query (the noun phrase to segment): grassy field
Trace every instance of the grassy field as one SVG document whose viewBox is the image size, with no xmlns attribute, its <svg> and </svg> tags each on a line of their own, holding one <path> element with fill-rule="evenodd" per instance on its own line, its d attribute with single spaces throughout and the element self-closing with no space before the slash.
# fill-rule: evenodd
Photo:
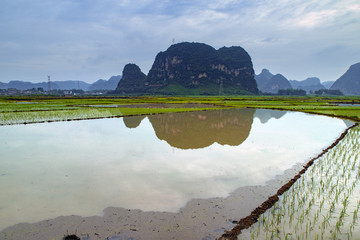
<svg viewBox="0 0 360 240">
<path fill-rule="evenodd" d="M 103 118 L 150 114 L 203 110 L 209 110 L 214 108 L 259 108 L 298 111 L 338 117 L 355 121 L 360 121 L 360 97 L 269 97 L 265 96 L 221 97 L 75 97 L 65 98 L 29 96 L 21 97 L 0 97 L 0 125 L 31 123 L 53 121 L 59 121 Z M 189 103 L 195 104 L 190 106 Z"/>
</svg>

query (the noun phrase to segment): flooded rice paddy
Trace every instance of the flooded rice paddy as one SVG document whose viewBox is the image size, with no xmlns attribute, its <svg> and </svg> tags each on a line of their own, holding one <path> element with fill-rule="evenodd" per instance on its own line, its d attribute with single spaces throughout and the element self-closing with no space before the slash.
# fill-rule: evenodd
<svg viewBox="0 0 360 240">
<path fill-rule="evenodd" d="M 239 237 L 241 239 L 360 239 L 359 217 L 360 203 L 360 128 L 351 129 L 344 139 L 326 154 L 319 158 L 316 162 L 279 200 L 274 206 L 261 216 L 259 221 L 248 230 L 244 231 Z"/>
<path fill-rule="evenodd" d="M 120 118 L 112 119 L 5 126 L 0 126 L 0 185 L 2 193 L 0 197 L 0 233 L 0 239 L 60 239 L 68 232 L 76 233 L 84 239 L 167 239 L 171 238 L 216 239 L 227 229 L 231 229 L 234 221 L 247 215 L 294 175 L 301 166 L 331 144 L 347 127 L 347 123 L 338 119 L 293 112 L 246 109 L 231 109 Z"/>
</svg>

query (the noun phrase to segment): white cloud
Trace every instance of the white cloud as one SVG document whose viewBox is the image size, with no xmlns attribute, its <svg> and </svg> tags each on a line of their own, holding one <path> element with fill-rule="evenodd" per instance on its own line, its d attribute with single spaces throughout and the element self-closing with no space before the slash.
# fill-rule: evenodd
<svg viewBox="0 0 360 240">
<path fill-rule="evenodd" d="M 203 10 L 205 11 L 200 11 L 194 12 L 188 15 L 184 18 L 183 16 L 183 19 L 188 26 L 189 27 L 195 27 L 201 29 L 201 28 L 210 27 L 209 25 L 215 23 L 217 23 L 221 21 L 225 21 L 229 18 L 228 14 L 223 13 L 212 10 Z"/>
<path fill-rule="evenodd" d="M 322 10 L 324 11 L 312 12 L 307 14 L 299 19 L 298 20 L 295 24 L 301 27 L 315 27 L 322 24 L 332 22 L 333 20 L 336 16 L 338 12 L 339 11 L 333 10 Z"/>
<path fill-rule="evenodd" d="M 319 27 L 323 27 L 329 25 L 337 25 L 338 23 L 350 18 L 355 18 L 359 19 L 359 17 L 355 15 L 360 12 L 360 5 L 336 6 L 337 5 L 327 8 L 313 11 L 309 12 L 304 12 L 298 15 L 292 20 L 289 21 L 294 23 L 292 24 L 295 26 L 308 28 Z"/>
<path fill-rule="evenodd" d="M 230 5 L 238 3 L 240 3 L 243 1 L 235 0 L 219 0 L 215 1 L 212 1 L 208 3 L 208 7 L 211 9 L 223 9 L 229 6 Z"/>
<path fill-rule="evenodd" d="M 358 12 L 359 14 L 360 10 L 360 4 L 352 4 L 354 5 L 350 5 L 348 8 L 349 12 L 350 11 Z"/>
<path fill-rule="evenodd" d="M 357 0 L 263 0 L 259 1 L 247 0 L 227 0 L 223 1 L 187 0 L 178 1 L 164 0 L 157 1 L 151 0 L 130 1 L 104 0 L 84 1 L 66 0 L 62 1 L 38 0 L 29 1 L 21 0 L 5 0 L 0 5 L 0 53 L 0 81 L 8 81 L 12 79 L 35 75 L 35 71 L 26 72 L 30 67 L 25 64 L 34 63 L 45 66 L 43 70 L 36 68 L 41 76 L 50 68 L 62 75 L 68 70 L 67 76 L 76 73 L 94 81 L 102 74 L 104 79 L 111 74 L 120 74 L 124 65 L 129 62 L 138 63 L 145 73 L 149 70 L 156 54 L 167 49 L 175 38 L 176 42 L 187 41 L 204 42 L 216 48 L 224 46 L 240 45 L 246 49 L 252 57 L 256 69 L 267 68 L 275 68 L 274 72 L 281 72 L 294 78 L 305 78 L 306 71 L 297 69 L 300 64 L 302 68 L 321 69 L 311 74 L 321 77 L 330 75 L 328 69 L 335 69 L 335 64 L 349 65 L 358 61 L 360 46 L 359 40 L 360 5 Z M 337 57 L 346 60 L 334 64 L 329 58 L 329 52 L 336 46 Z M 13 69 L 6 64 L 7 61 L 19 66 Z M 21 72 L 21 63 L 25 69 Z"/>
</svg>

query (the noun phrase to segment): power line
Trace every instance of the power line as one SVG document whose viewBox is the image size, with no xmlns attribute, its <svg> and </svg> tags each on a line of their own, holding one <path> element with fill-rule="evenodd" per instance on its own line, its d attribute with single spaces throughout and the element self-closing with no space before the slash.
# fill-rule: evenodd
<svg viewBox="0 0 360 240">
<path fill-rule="evenodd" d="M 48 93 L 52 92 L 51 91 L 51 82 L 49 74 L 48 76 Z"/>
<path fill-rule="evenodd" d="M 220 82 L 219 93 L 219 95 L 223 95 L 224 94 L 223 87 L 223 81 L 221 78 Z"/>
</svg>

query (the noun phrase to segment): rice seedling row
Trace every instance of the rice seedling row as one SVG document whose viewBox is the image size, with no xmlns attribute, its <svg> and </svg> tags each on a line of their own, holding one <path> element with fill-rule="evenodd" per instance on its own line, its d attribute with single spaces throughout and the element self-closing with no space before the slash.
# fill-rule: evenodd
<svg viewBox="0 0 360 240">
<path fill-rule="evenodd" d="M 333 148 L 317 160 L 299 180 L 286 192 L 280 197 L 278 202 L 270 209 L 260 216 L 259 221 L 249 229 L 244 231 L 239 237 L 239 239 L 359 239 L 360 235 L 359 223 L 360 195 L 360 159 L 359 155 L 360 149 L 360 128 L 357 127 L 350 130 L 346 136 Z"/>
</svg>

